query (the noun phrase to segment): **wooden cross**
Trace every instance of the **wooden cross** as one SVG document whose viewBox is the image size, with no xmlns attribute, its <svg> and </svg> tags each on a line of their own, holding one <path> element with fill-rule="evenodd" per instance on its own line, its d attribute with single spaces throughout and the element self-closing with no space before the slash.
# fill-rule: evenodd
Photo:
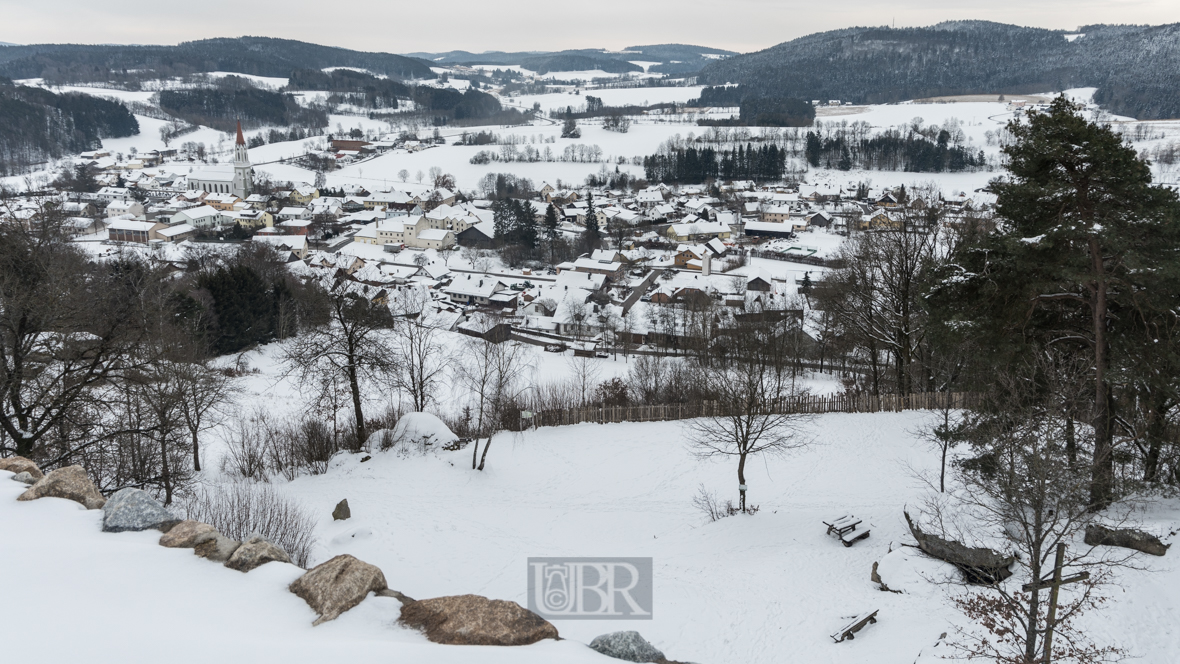
<svg viewBox="0 0 1180 664">
<path fill-rule="evenodd" d="M 1050 664 L 1052 653 L 1051 647 L 1060 587 L 1063 585 L 1089 579 L 1089 572 L 1084 572 L 1068 577 L 1062 578 L 1062 570 L 1066 545 L 1058 542 L 1056 551 L 1055 564 L 1051 578 L 1039 580 L 1035 583 L 1025 584 L 1021 588 L 1027 592 L 1050 588 L 1050 594 L 1044 638 L 1043 663 Z"/>
</svg>

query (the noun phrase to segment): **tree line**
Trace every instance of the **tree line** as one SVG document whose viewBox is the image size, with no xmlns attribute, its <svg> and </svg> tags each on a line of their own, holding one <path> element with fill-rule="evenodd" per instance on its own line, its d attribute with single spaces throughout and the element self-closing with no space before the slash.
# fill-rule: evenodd
<svg viewBox="0 0 1180 664">
<path fill-rule="evenodd" d="M 733 149 L 716 149 L 712 147 L 677 147 L 667 146 L 660 152 L 644 157 L 643 162 L 646 179 L 652 182 L 677 183 L 700 183 L 717 179 L 750 179 L 758 182 L 781 181 L 786 173 L 786 152 L 774 144 L 758 146 L 749 144 Z"/>
<path fill-rule="evenodd" d="M 76 93 L 56 94 L 44 89 L 16 85 L 5 79 L 0 79 L 0 176 L 20 173 L 34 165 L 72 153 L 80 152 L 100 147 L 100 139 L 130 136 L 139 133 L 139 123 L 123 104 L 119 102 Z"/>
</svg>

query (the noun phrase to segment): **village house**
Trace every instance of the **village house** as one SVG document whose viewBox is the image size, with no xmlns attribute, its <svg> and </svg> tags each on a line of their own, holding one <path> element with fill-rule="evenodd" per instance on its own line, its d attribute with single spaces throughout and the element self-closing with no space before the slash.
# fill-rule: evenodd
<svg viewBox="0 0 1180 664">
<path fill-rule="evenodd" d="M 107 225 L 108 236 L 111 241 L 140 243 L 145 244 L 153 240 L 164 240 L 157 232 L 167 227 L 163 223 L 122 219 L 118 219 Z"/>
<path fill-rule="evenodd" d="M 671 224 L 667 231 L 667 237 L 674 242 L 688 242 L 706 240 L 713 238 L 729 239 L 732 233 L 730 227 L 723 223 L 699 220 L 690 216 L 684 222 Z"/>
</svg>

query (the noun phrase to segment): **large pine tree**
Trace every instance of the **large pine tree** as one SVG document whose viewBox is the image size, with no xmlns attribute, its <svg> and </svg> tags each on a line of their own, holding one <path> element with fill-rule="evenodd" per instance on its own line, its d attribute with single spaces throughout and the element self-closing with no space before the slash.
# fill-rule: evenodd
<svg viewBox="0 0 1180 664">
<path fill-rule="evenodd" d="M 1180 289 L 1180 208 L 1175 191 L 1152 184 L 1149 168 L 1112 128 L 1085 120 L 1079 108 L 1060 96 L 1046 112 L 1030 112 L 1026 121 L 1010 123 L 1013 140 L 1005 149 L 1010 176 L 993 181 L 990 188 L 997 196 L 998 230 L 961 246 L 932 300 L 950 325 L 980 341 L 985 350 L 983 362 L 994 366 L 1050 348 L 1084 358 L 1091 367 L 1088 416 L 1093 428 L 1091 503 L 1095 509 L 1109 505 L 1116 497 L 1114 462 L 1115 418 L 1111 408 L 1117 390 L 1130 387 L 1136 380 L 1138 357 L 1162 342 L 1173 348 L 1175 339 L 1160 339 L 1160 335 L 1175 335 L 1176 299 Z"/>
</svg>

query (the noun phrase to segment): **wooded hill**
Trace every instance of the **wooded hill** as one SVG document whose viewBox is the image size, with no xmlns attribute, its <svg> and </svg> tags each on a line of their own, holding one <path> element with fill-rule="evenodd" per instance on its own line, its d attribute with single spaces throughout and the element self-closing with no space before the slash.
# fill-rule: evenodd
<svg viewBox="0 0 1180 664">
<path fill-rule="evenodd" d="M 364 52 L 291 40 L 256 37 L 210 39 L 183 43 L 175 46 L 149 46 L 45 44 L 0 48 L 0 74 L 15 79 L 40 77 L 53 84 L 107 81 L 134 86 L 138 81 L 204 72 L 221 71 L 269 77 L 288 77 L 294 69 L 322 69 L 330 67 L 354 67 L 397 78 L 432 79 L 436 76 L 425 61 L 394 54 Z"/>
<path fill-rule="evenodd" d="M 465 51 L 453 51 L 442 53 L 414 53 L 408 55 L 438 64 L 451 65 L 487 65 L 520 66 L 535 72 L 601 70 L 613 73 L 642 72 L 642 68 L 630 61 L 655 62 L 660 63 L 650 67 L 649 72 L 680 76 L 691 75 L 712 61 L 711 57 L 737 55 L 731 51 L 684 44 L 660 44 L 662 45 L 630 46 L 620 51 L 607 51 L 600 49 L 578 49 L 555 52 L 503 52 L 495 51 L 476 54 Z"/>
<path fill-rule="evenodd" d="M 101 138 L 130 136 L 139 133 L 138 122 L 122 103 L 81 94 L 56 94 L 42 89 L 13 85 L 10 80 L 0 78 L 0 175 L 10 175 L 23 172 L 30 166 L 69 154 L 97 148 Z"/>
<path fill-rule="evenodd" d="M 1113 113 L 1144 119 L 1180 118 L 1180 24 L 1157 26 L 1086 26 L 1078 30 L 1083 36 L 1067 40 L 1065 32 L 979 21 L 960 21 L 919 28 L 858 27 L 805 36 L 762 51 L 711 62 L 700 71 L 698 82 L 710 85 L 738 83 L 760 95 L 872 103 L 885 103 L 944 95 L 1048 92 L 1078 87 L 1098 87 L 1095 100 Z"/>
</svg>

